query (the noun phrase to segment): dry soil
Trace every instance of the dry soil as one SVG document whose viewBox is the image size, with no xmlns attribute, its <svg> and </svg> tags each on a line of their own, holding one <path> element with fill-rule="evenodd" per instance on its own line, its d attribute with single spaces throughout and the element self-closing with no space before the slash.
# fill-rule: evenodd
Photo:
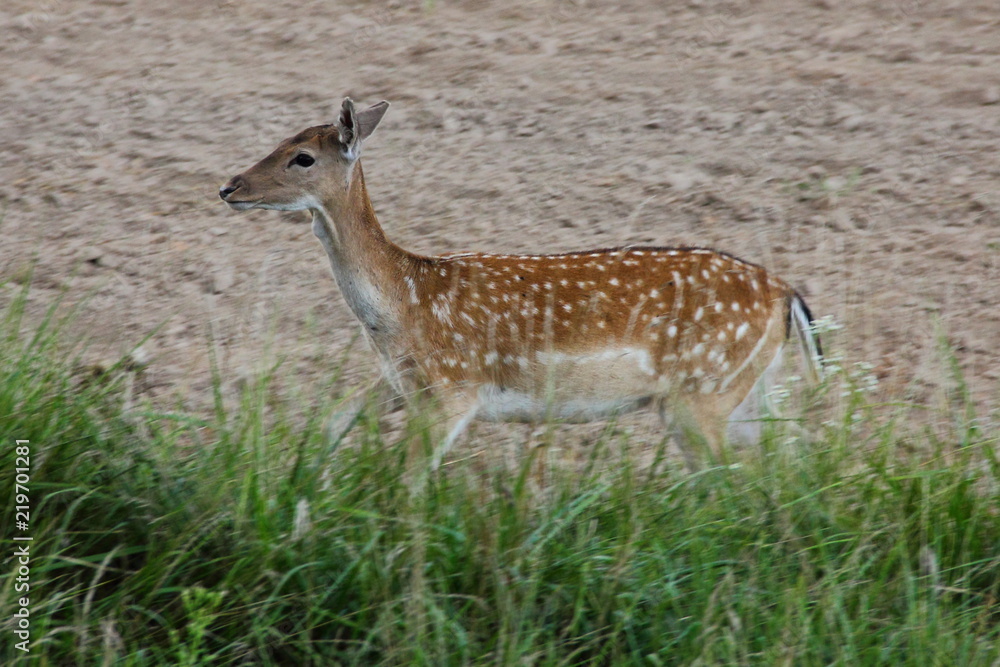
<svg viewBox="0 0 1000 667">
<path fill-rule="evenodd" d="M 850 361 L 872 362 L 887 395 L 935 402 L 943 384 L 939 335 L 951 342 L 983 414 L 996 407 L 1000 372 L 1000 16 L 995 3 L 975 0 L 590 2 L 584 0 L 346 3 L 257 0 L 6 0 L 0 8 L 0 262 L 0 306 L 7 304 L 33 268 L 30 315 L 35 322 L 59 294 L 84 307 L 72 328 L 89 339 L 88 359 L 112 358 L 149 337 L 145 391 L 153 399 L 204 408 L 210 397 L 209 339 L 215 341 L 227 392 L 267 360 L 280 357 L 304 400 L 347 356 L 345 384 L 374 373 L 373 357 L 355 337 L 356 328 L 303 213 L 231 212 L 217 198 L 219 185 L 266 154 L 278 141 L 309 125 L 331 121 L 345 94 L 364 104 L 386 99 L 394 105 L 365 150 L 366 175 L 374 204 L 391 239 L 424 253 L 482 250 L 539 253 L 633 244 L 713 246 L 766 265 L 799 287 L 817 315 L 829 315 L 844 326 L 828 342 Z"/>
</svg>

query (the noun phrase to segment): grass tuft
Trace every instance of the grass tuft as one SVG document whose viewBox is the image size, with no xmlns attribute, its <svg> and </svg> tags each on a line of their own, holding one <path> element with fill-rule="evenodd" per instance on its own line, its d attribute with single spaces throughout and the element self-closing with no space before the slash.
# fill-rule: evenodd
<svg viewBox="0 0 1000 667">
<path fill-rule="evenodd" d="M 349 444 L 328 441 L 323 426 L 338 398 L 308 405 L 277 390 L 282 368 L 273 365 L 248 384 L 233 407 L 224 402 L 218 373 L 216 410 L 208 417 L 131 405 L 125 398 L 128 373 L 123 363 L 91 382 L 80 379 L 54 308 L 34 331 L 23 332 L 24 291 L 5 311 L 0 331 L 0 495 L 13 498 L 14 438 L 31 440 L 31 659 L 41 664 L 206 665 L 710 664 L 993 665 L 1000 659 L 1000 472 L 996 435 L 977 422 L 959 382 L 947 437 L 907 428 L 908 411 L 871 404 L 863 379 L 847 375 L 836 415 L 811 432 L 775 421 L 760 448 L 733 452 L 730 463 L 689 475 L 661 452 L 650 466 L 631 459 L 650 445 L 605 434 L 582 466 L 550 466 L 542 484 L 536 479 L 538 449 L 512 469 L 459 463 L 444 468 L 415 493 L 407 485 L 405 463 L 410 438 L 424 438 L 419 427 L 388 435 L 366 417 Z M 3 665 L 27 660 L 10 640 L 18 597 L 11 564 L 0 579 Z M 4 502 L 0 524 L 4 536 L 14 535 L 14 502 Z"/>
</svg>

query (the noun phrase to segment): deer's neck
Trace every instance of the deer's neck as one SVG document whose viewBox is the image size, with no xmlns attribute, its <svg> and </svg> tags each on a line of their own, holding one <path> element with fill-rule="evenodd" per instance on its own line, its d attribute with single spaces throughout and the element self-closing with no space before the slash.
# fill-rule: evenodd
<svg viewBox="0 0 1000 667">
<path fill-rule="evenodd" d="M 404 281 L 417 258 L 389 241 L 377 219 L 366 190 L 361 165 L 357 162 L 349 188 L 326 197 L 318 208 L 313 209 L 313 231 L 322 244 L 328 256 L 336 281 L 347 303 L 369 333 L 377 342 L 393 334 L 399 327 L 398 303 L 406 290 Z"/>
</svg>

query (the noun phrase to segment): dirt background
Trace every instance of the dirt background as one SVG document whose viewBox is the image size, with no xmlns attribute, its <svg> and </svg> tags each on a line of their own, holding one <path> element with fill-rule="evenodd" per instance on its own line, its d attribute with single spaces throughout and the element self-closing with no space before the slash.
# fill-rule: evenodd
<svg viewBox="0 0 1000 667">
<path fill-rule="evenodd" d="M 266 0 L 5 0 L 0 8 L 0 279 L 0 306 L 7 304 L 34 267 L 29 316 L 34 322 L 62 292 L 69 304 L 87 299 L 72 329 L 90 340 L 88 359 L 115 358 L 150 335 L 145 390 L 155 400 L 202 409 L 210 399 L 210 339 L 214 341 L 227 392 L 269 359 L 280 357 L 302 399 L 343 360 L 357 329 L 303 213 L 231 212 L 217 198 L 217 187 L 303 127 L 331 121 L 344 94 L 365 105 L 386 98 L 394 105 L 364 153 L 372 201 L 391 239 L 425 254 L 469 250 L 540 253 L 629 244 L 706 244 L 764 264 L 799 287 L 817 315 L 830 315 L 845 327 L 828 341 L 849 359 L 872 362 L 888 395 L 934 401 L 943 376 L 935 331 L 947 333 L 983 411 L 996 410 L 1000 381 L 1000 19 L 994 2 L 963 0 L 597 2 L 577 1 L 313 3 Z M 345 384 L 374 373 L 374 359 L 359 340 L 347 354 Z"/>
</svg>

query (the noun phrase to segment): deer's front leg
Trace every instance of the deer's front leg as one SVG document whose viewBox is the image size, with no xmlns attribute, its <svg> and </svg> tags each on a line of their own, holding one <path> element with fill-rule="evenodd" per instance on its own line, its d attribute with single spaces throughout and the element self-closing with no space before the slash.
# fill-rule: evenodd
<svg viewBox="0 0 1000 667">
<path fill-rule="evenodd" d="M 436 438 L 431 460 L 431 470 L 435 470 L 440 466 L 441 462 L 461 436 L 465 433 L 472 421 L 476 418 L 480 405 L 478 400 L 451 400 L 442 405 L 442 413 L 444 417 L 442 432 L 445 436 L 440 439 Z"/>
<path fill-rule="evenodd" d="M 377 417 L 391 410 L 397 402 L 398 394 L 391 385 L 384 377 L 380 377 L 341 403 L 327 420 L 326 430 L 327 436 L 332 443 L 345 437 L 354 427 L 365 408 L 370 404 L 375 407 Z"/>
</svg>

